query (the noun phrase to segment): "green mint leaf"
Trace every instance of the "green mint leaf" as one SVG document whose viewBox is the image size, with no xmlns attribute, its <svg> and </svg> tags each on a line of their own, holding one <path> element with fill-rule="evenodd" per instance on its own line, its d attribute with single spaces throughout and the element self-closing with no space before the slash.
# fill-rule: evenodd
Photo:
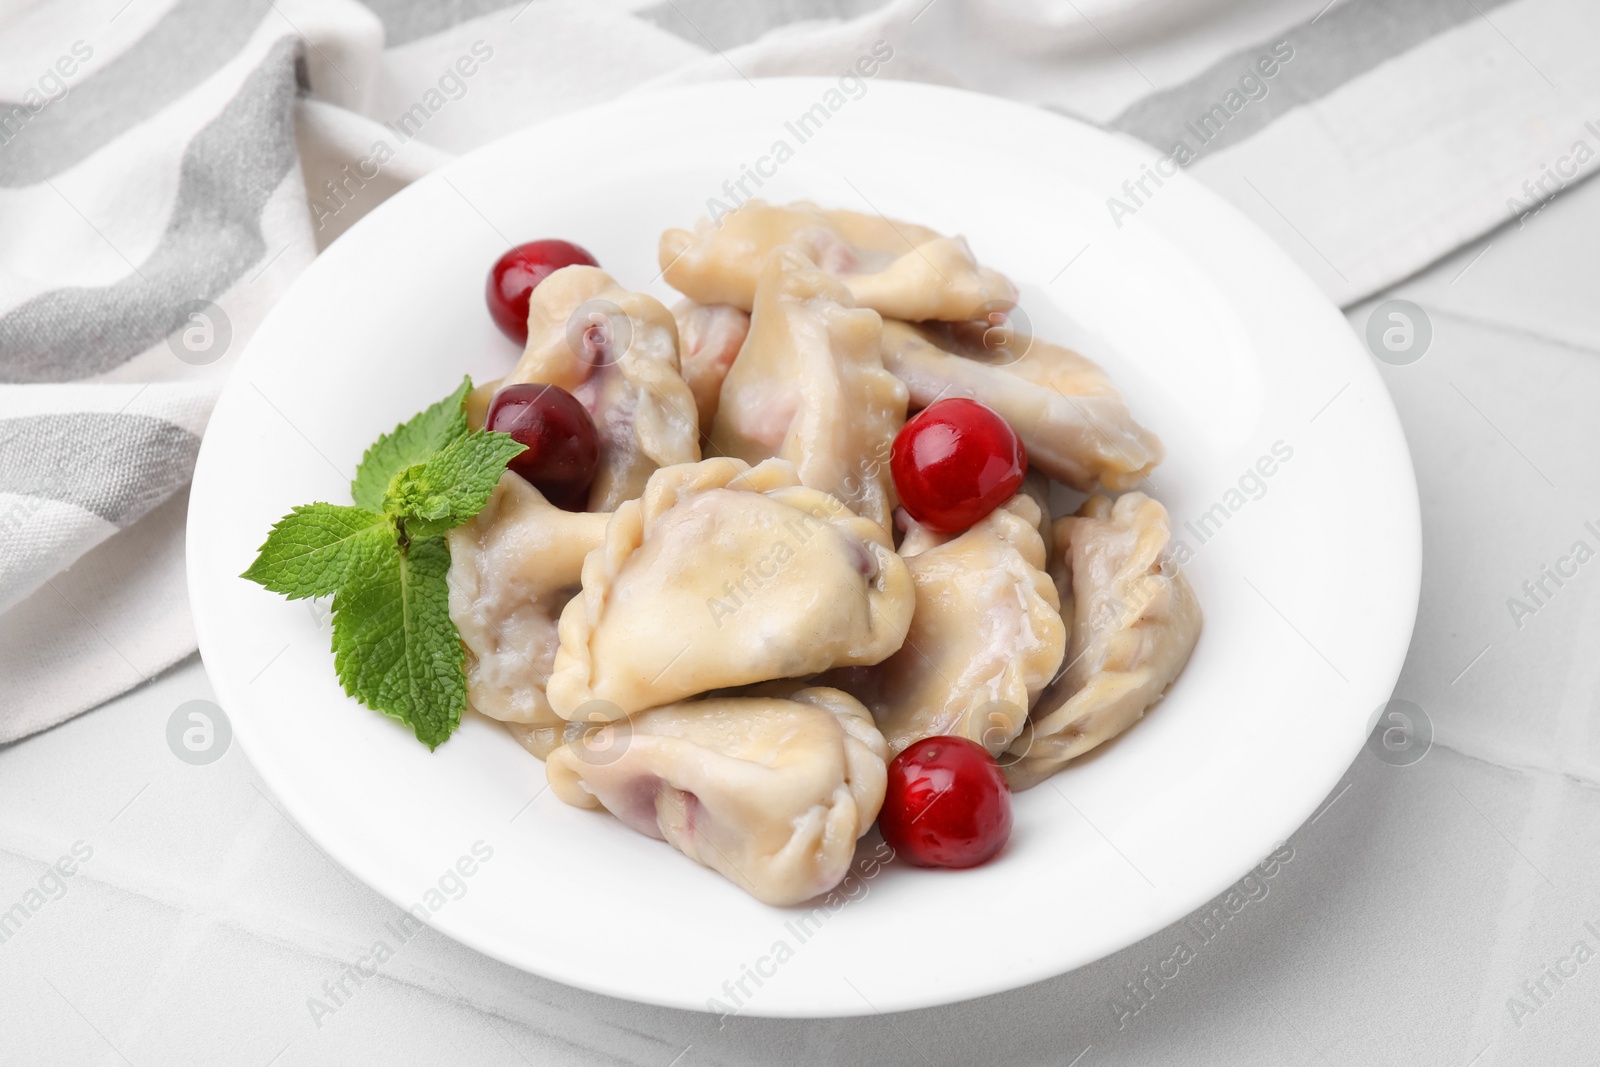
<svg viewBox="0 0 1600 1067">
<path fill-rule="evenodd" d="M 458 633 L 448 613 L 449 551 L 442 536 L 413 540 L 406 551 L 392 550 L 377 566 L 356 574 L 342 586 L 334 600 L 332 645 L 336 672 L 347 693 L 364 704 L 410 726 L 418 740 L 434 749 L 455 731 L 466 705 L 465 657 Z"/>
<path fill-rule="evenodd" d="M 332 595 L 334 668 L 346 692 L 364 704 L 410 726 L 417 738 L 433 750 L 455 732 L 466 705 L 465 654 L 448 609 L 449 549 L 441 533 L 480 512 L 512 458 L 524 448 L 504 433 L 468 433 L 463 403 L 472 385 L 469 378 L 451 395 L 380 438 L 365 454 L 351 488 L 356 507 L 319 503 L 298 507 L 276 524 L 244 577 L 292 599 Z"/>
<path fill-rule="evenodd" d="M 396 533 L 388 518 L 368 510 L 319 502 L 295 508 L 272 528 L 255 561 L 241 576 L 292 599 L 335 595 L 351 576 L 372 567 L 375 558 L 396 552 Z"/>
<path fill-rule="evenodd" d="M 463 404 L 472 387 L 471 378 L 466 378 L 455 392 L 379 438 L 365 453 L 351 486 L 352 498 L 357 505 L 372 511 L 382 511 L 384 497 L 394 476 L 412 465 L 426 461 L 430 456 L 467 432 L 467 422 Z"/>
<path fill-rule="evenodd" d="M 483 508 L 506 469 L 507 462 L 526 448 L 505 433 L 478 431 L 455 439 L 424 462 L 413 464 L 394 478 L 383 501 L 383 511 L 404 521 L 407 536 L 422 537 L 434 535 L 469 520 Z"/>
</svg>

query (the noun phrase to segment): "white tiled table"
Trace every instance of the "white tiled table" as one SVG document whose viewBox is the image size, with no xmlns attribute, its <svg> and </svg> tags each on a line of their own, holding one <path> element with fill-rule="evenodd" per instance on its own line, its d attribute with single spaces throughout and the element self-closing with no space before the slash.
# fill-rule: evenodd
<svg viewBox="0 0 1600 1067">
<path fill-rule="evenodd" d="M 1600 1063 L 1600 798 L 1600 559 L 1589 563 L 1518 629 L 1505 602 L 1581 537 L 1600 548 L 1584 521 L 1600 522 L 1600 300 L 1597 296 L 1600 184 L 1574 188 L 1524 228 L 1500 232 L 1394 291 L 1428 309 L 1435 331 L 1431 351 L 1415 365 L 1383 368 L 1411 441 L 1421 490 L 1426 549 L 1420 620 L 1397 695 L 1426 709 L 1437 743 L 1418 764 L 1397 768 L 1363 753 L 1316 817 L 1292 838 L 1293 858 L 1195 959 L 1120 1028 L 1114 998 L 1172 951 L 1172 930 L 1072 974 L 982 1001 L 882 1018 L 803 1022 L 730 1019 L 638 1006 L 566 988 L 495 963 L 429 930 L 419 935 L 333 1015 L 314 1023 L 306 1002 L 378 937 L 395 910 L 321 854 L 277 809 L 237 747 L 209 767 L 175 760 L 163 732 L 176 705 L 212 695 L 196 659 L 127 696 L 47 733 L 0 750 L 0 909 L 10 907 L 80 840 L 93 855 L 0 951 L 0 1063 L 324 1065 L 338 1063 L 914 1064 L 1343 1065 L 1571 1065 Z M 1054 915 L 1044 901 L 1029 923 L 1093 923 L 1094 915 Z M 1350 313 L 1359 332 L 1374 301 Z"/>
</svg>

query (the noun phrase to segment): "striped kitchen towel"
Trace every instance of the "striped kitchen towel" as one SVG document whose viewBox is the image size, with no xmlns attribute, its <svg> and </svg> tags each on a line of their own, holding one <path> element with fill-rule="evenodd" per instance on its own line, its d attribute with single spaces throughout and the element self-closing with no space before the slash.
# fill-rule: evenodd
<svg viewBox="0 0 1600 1067">
<path fill-rule="evenodd" d="M 52 725 L 144 680 L 194 649 L 182 577 L 184 491 L 215 394 L 259 320 L 317 252 L 390 194 L 443 160 L 526 124 L 633 91 L 689 81 L 844 71 L 876 39 L 894 49 L 880 76 L 943 82 L 1027 101 L 1092 121 L 1146 145 L 1150 164 L 1105 197 L 1108 218 L 1125 225 L 1179 168 L 1210 184 L 1275 236 L 1340 304 L 1359 300 L 1500 224 L 1522 225 L 1564 187 L 1587 176 L 1600 146 L 1600 69 L 1588 48 L 1600 29 L 1600 8 L 1589 0 L 782 0 L 367 0 L 0 0 L 0 743 Z M 984 130 L 951 130 L 951 151 L 983 151 Z M 375 177 L 363 164 L 381 141 L 387 159 Z"/>
</svg>

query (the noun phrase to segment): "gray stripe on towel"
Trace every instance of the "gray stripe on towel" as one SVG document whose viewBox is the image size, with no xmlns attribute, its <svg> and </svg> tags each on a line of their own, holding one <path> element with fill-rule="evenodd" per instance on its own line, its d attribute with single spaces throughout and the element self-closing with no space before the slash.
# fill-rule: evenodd
<svg viewBox="0 0 1600 1067">
<path fill-rule="evenodd" d="M 200 439 L 185 428 L 151 416 L 127 413 L 83 412 L 24 416 L 0 420 L 0 491 L 74 504 L 122 528 L 136 520 L 190 480 Z"/>
<path fill-rule="evenodd" d="M 66 78 L 67 93 L 31 112 L 25 105 L 0 101 L 0 120 L 9 120 L 0 143 L 0 187 L 19 187 L 34 184 L 70 168 L 143 121 L 155 115 L 223 67 L 243 49 L 271 7 L 269 0 L 181 0 L 125 51 L 89 77 Z M 92 26 L 81 42 L 92 49 L 96 44 Z"/>
<path fill-rule="evenodd" d="M 1186 82 L 1141 99 L 1107 124 L 1169 153 L 1181 141 L 1197 157 L 1240 143 L 1288 111 L 1327 95 L 1370 70 L 1465 22 L 1485 17 L 1483 13 L 1509 0 L 1345 0 L 1306 24 L 1292 28 L 1262 44 L 1237 51 Z M 1230 113 L 1224 99 L 1231 90 L 1241 98 L 1240 79 L 1250 73 L 1266 88 L 1266 94 Z M 1254 64 L 1271 53 L 1274 44 L 1286 41 L 1293 49 L 1293 57 L 1270 78 L 1262 78 Z M 1203 116 L 1214 115 L 1207 128 L 1199 127 Z"/>
<path fill-rule="evenodd" d="M 363 0 L 364 4 L 378 16 L 385 29 L 385 47 L 395 47 L 441 32 L 458 24 L 496 11 L 505 10 L 508 24 L 522 9 L 540 0 Z"/>
<path fill-rule="evenodd" d="M 266 253 L 260 218 L 267 201 L 295 161 L 292 103 L 294 99 L 296 40 L 285 37 L 274 46 L 221 113 L 195 136 L 183 157 L 174 211 L 155 249 L 137 271 L 106 287 L 52 289 L 0 316 L 0 382 L 67 382 L 107 372 L 157 343 L 185 322 L 185 303 L 195 299 L 214 299 Z"/>
<path fill-rule="evenodd" d="M 637 17 L 649 21 L 699 48 L 722 51 L 757 40 L 773 29 L 803 21 L 851 19 L 885 6 L 888 0 L 767 0 L 759 4 L 746 0 L 666 0 L 635 12 Z"/>
</svg>

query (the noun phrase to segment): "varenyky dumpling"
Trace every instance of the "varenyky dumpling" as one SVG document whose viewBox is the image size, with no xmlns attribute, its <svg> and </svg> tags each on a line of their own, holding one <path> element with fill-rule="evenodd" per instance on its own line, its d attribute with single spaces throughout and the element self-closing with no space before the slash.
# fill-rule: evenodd
<svg viewBox="0 0 1600 1067">
<path fill-rule="evenodd" d="M 1063 609 L 1071 612 L 1072 631 L 1067 670 L 1042 693 L 1031 715 L 1031 728 L 1022 733 L 1001 760 L 1013 789 L 1026 789 L 1048 777 L 1068 761 L 1126 730 L 1157 701 L 1186 664 L 1199 635 L 1203 617 L 1192 589 L 1170 554 L 1170 522 L 1164 506 L 1137 491 L 1112 501 L 1103 495 L 1090 498 L 1076 515 L 1058 520 L 1055 527 L 1061 586 Z"/>
<path fill-rule="evenodd" d="M 1033 701 L 1062 665 L 1067 640 L 1056 589 L 1045 569 L 1045 547 L 1038 530 L 1039 507 L 1030 497 L 1019 494 L 960 535 L 937 535 L 912 522 L 900 549 L 916 588 L 916 608 L 905 645 L 881 665 L 851 674 L 869 677 L 863 697 L 888 743 L 891 756 L 926 736 L 964 736 L 998 755 L 1021 732 Z"/>
<path fill-rule="evenodd" d="M 1158 437 L 1135 421 L 1127 405 L 1101 368 L 1079 354 L 1036 338 L 1005 333 L 1005 343 L 989 347 L 977 340 L 985 331 L 967 328 L 915 327 L 903 322 L 885 322 L 882 355 L 884 366 L 908 387 L 912 404 L 921 408 L 945 397 L 971 397 L 995 410 L 1014 428 L 1027 449 L 1029 462 L 1056 480 L 1087 493 L 1101 487 L 1117 490 L 1130 488 L 1150 472 L 1164 456 Z"/>
<path fill-rule="evenodd" d="M 685 298 L 672 308 L 678 329 L 681 372 L 695 399 L 701 435 L 709 439 L 718 406 L 723 381 L 746 339 L 750 326 L 750 312 L 728 305 L 701 305 Z"/>
<path fill-rule="evenodd" d="M 574 395 L 592 415 L 599 435 L 599 466 L 588 500 L 589 511 L 613 511 L 622 501 L 637 498 L 650 474 L 661 467 L 700 459 L 698 420 L 693 396 L 680 371 L 677 328 L 672 314 L 655 298 L 623 289 L 603 270 L 576 264 L 552 273 L 535 288 L 530 296 L 529 337 L 522 359 L 501 385 L 535 382 L 559 386 Z"/>
<path fill-rule="evenodd" d="M 548 503 L 541 493 L 518 474 L 506 472 L 478 516 L 446 533 L 451 562 L 448 574 L 449 612 L 465 647 L 469 708 L 514 726 L 513 734 L 540 757 L 558 742 L 566 722 L 551 710 L 544 691 L 558 647 L 557 622 L 560 611 L 577 591 L 585 554 L 602 542 L 609 515 L 566 512 Z"/>
<path fill-rule="evenodd" d="M 834 888 L 848 871 L 858 838 L 873 825 L 885 795 L 886 745 L 863 706 L 838 689 L 811 687 L 780 695 L 719 697 L 685 701 L 645 711 L 583 735 L 549 755 L 546 769 L 553 793 L 579 808 L 602 806 L 633 829 L 665 841 L 698 862 L 717 871 L 763 902 L 780 906 L 796 904 Z"/>
<path fill-rule="evenodd" d="M 850 290 L 856 306 L 875 310 L 887 319 L 964 321 L 982 317 L 986 310 L 1014 307 L 1018 290 L 1000 273 L 978 265 L 964 239 L 945 237 L 928 228 L 860 212 L 821 209 L 807 201 L 780 206 L 752 199 L 714 222 L 702 219 L 694 232 L 674 228 L 661 235 L 658 258 L 667 283 L 697 302 L 753 309 L 759 273 L 771 252 L 781 245 L 795 246 L 821 269 L 838 277 Z"/>
<path fill-rule="evenodd" d="M 1039 513 L 1038 529 L 1045 552 L 1045 571 L 1051 572 L 1054 555 L 1053 525 L 1050 500 L 1052 485 L 1050 479 L 1035 467 L 1029 467 L 1019 491 L 1034 501 Z"/>
<path fill-rule="evenodd" d="M 774 458 L 753 468 L 734 458 L 717 458 L 663 469 L 652 476 L 641 499 L 621 505 L 607 527 L 604 543 L 583 562 L 582 593 L 568 604 L 559 621 L 560 644 L 547 693 L 556 712 L 566 718 L 617 717 L 713 690 L 817 673 L 836 666 L 876 664 L 901 647 L 916 601 L 909 573 L 882 526 L 856 515 L 830 494 L 801 486 L 792 464 Z"/>
<path fill-rule="evenodd" d="M 895 500 L 888 460 L 894 439 L 906 419 L 907 388 L 883 368 L 879 352 L 883 319 L 874 311 L 855 308 L 848 289 L 791 246 L 773 251 L 760 275 L 748 336 L 725 378 L 710 438 L 716 453 L 756 463 L 776 455 L 794 464 L 803 485 L 832 493 L 857 513 L 888 529 Z"/>
</svg>

